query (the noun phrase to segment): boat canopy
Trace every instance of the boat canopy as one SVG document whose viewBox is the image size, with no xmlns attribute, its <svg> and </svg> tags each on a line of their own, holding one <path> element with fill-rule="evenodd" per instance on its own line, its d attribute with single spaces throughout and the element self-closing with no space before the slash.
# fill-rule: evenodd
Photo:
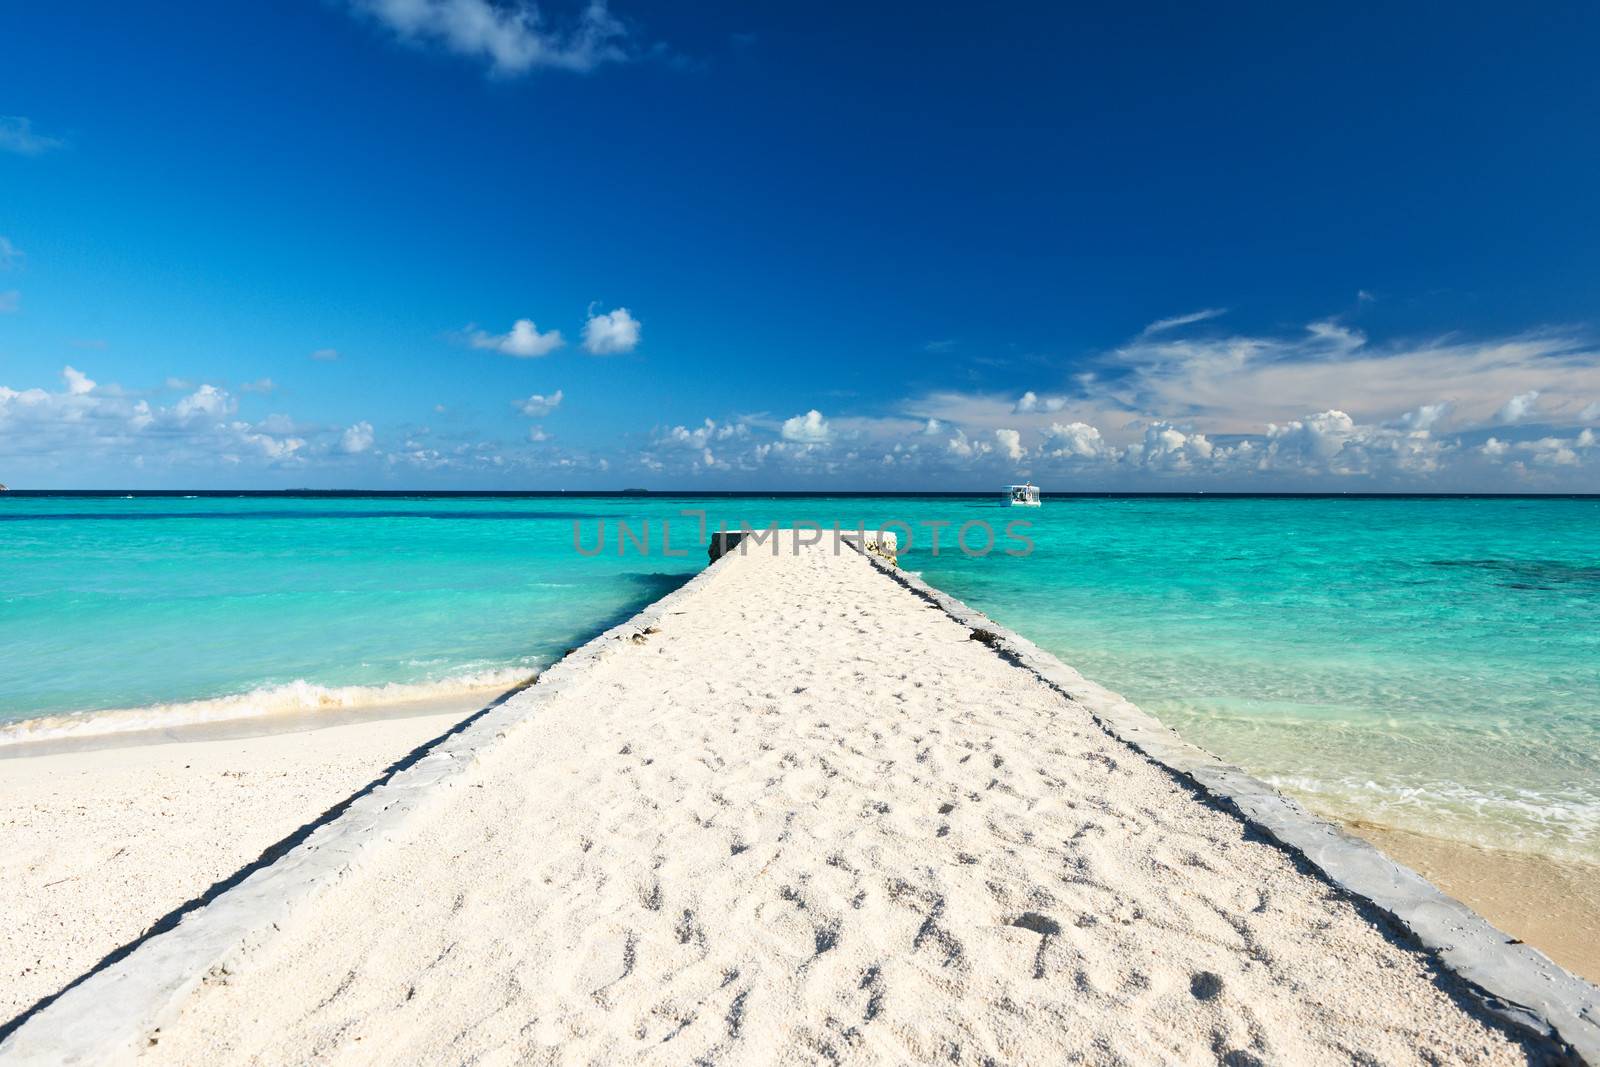
<svg viewBox="0 0 1600 1067">
<path fill-rule="evenodd" d="M 1038 504 L 1040 500 L 1040 488 L 1030 483 L 1006 486 L 1006 494 L 1013 503 L 1028 504 Z"/>
</svg>

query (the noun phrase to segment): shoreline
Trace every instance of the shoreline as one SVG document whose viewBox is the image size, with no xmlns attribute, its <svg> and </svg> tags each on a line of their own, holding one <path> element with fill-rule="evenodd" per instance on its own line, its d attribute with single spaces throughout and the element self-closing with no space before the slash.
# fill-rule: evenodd
<svg viewBox="0 0 1600 1067">
<path fill-rule="evenodd" d="M 1348 830 L 1371 843 L 1391 859 L 1413 870 L 1447 894 L 1468 905 L 1496 927 L 1539 950 L 1576 975 L 1600 985 L 1600 865 L 1475 845 L 1360 820 L 1343 823 Z"/>
<path fill-rule="evenodd" d="M 126 744 L 118 738 L 189 738 L 198 729 L 216 728 L 213 737 L 248 736 L 263 732 L 288 732 L 320 722 L 350 722 L 394 716 L 391 708 L 432 703 L 448 706 L 489 693 L 506 693 L 529 685 L 539 672 L 533 665 L 471 671 L 429 681 L 370 684 L 328 685 L 299 679 L 211 697 L 134 706 L 37 715 L 0 722 L 0 760 L 21 749 L 23 754 L 46 751 L 52 742 L 82 742 L 94 748 L 97 738 L 108 738 L 112 747 Z"/>
<path fill-rule="evenodd" d="M 527 681 L 512 685 L 466 686 L 444 693 L 397 700 L 303 708 L 207 720 L 201 719 L 141 729 L 115 730 L 92 730 L 0 743 L 0 768 L 7 760 L 173 744 L 274 737 L 285 734 L 303 734 L 350 725 L 442 715 L 481 708 L 533 683 L 532 671 Z M 82 713 L 86 719 L 96 713 Z"/>
</svg>

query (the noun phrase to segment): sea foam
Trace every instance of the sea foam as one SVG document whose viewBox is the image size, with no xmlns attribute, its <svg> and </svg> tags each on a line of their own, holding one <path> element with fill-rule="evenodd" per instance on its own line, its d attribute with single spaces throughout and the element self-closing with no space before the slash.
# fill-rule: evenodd
<svg viewBox="0 0 1600 1067">
<path fill-rule="evenodd" d="M 142 707 L 95 710 L 28 719 L 0 725 L 0 748 L 24 743 L 162 729 L 253 718 L 434 700 L 481 691 L 504 691 L 528 683 L 535 675 L 528 667 L 483 670 L 430 681 L 376 685 L 325 686 L 300 679 L 288 683 L 258 688 L 247 692 L 193 701 L 156 704 Z"/>
</svg>

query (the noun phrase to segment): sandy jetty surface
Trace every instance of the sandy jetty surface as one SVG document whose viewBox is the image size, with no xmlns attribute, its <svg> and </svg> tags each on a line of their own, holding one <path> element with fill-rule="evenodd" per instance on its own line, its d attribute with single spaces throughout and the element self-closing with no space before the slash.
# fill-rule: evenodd
<svg viewBox="0 0 1600 1067">
<path fill-rule="evenodd" d="M 586 669 L 408 817 L 404 832 L 364 852 L 354 868 L 295 911 L 279 932 L 206 981 L 142 1052 L 160 1062 L 702 1062 L 1513 1063 L 1528 1061 L 1515 1039 L 1477 1017 L 1426 955 L 1399 945 L 1348 899 L 1098 727 L 1084 710 L 970 637 L 972 633 L 850 552 L 733 558 L 675 604 L 653 632 Z"/>
<path fill-rule="evenodd" d="M 266 849 L 374 779 L 391 763 L 438 735 L 484 702 L 482 695 L 459 706 L 424 705 L 417 714 L 267 735 L 249 733 L 278 724 L 241 722 L 197 732 L 215 739 L 131 745 L 128 738 L 100 738 L 107 747 L 59 745 L 53 753 L 0 759 L 0 901 L 4 901 L 6 921 L 0 928 L 0 1022 L 4 1022 L 81 974 L 165 915 L 257 859 Z"/>
</svg>

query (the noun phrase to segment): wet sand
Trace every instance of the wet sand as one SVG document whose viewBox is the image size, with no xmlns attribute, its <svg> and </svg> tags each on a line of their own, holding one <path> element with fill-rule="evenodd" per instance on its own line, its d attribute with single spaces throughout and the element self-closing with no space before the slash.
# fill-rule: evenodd
<svg viewBox="0 0 1600 1067">
<path fill-rule="evenodd" d="M 1497 927 L 1535 947 L 1572 972 L 1600 983 L 1600 866 L 1553 860 L 1525 853 L 1475 846 L 1367 823 L 1347 823 L 1349 830 L 1368 840 L 1397 861 L 1417 871 L 1447 893 L 1464 902 Z"/>
</svg>

